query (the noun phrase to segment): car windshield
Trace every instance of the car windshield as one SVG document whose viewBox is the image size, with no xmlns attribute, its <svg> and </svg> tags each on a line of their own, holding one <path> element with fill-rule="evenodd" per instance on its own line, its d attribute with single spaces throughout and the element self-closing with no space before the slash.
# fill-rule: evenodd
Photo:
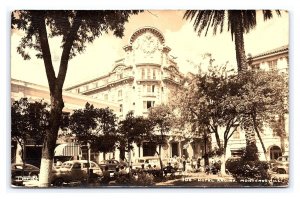
<svg viewBox="0 0 300 199">
<path fill-rule="evenodd" d="M 72 163 L 68 162 L 66 162 L 62 164 L 61 168 L 71 168 L 72 167 Z"/>
</svg>

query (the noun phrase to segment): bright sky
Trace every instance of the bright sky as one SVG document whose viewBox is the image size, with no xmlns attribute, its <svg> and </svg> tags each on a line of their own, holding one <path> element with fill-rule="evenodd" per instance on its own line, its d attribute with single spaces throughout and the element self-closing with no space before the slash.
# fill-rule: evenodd
<svg viewBox="0 0 300 199">
<path fill-rule="evenodd" d="M 235 55 L 234 42 L 232 42 L 230 33 L 225 31 L 221 34 L 213 36 L 211 31 L 207 36 L 198 37 L 193 30 L 192 22 L 183 20 L 184 11 L 180 10 L 176 11 L 165 11 L 151 10 L 131 17 L 125 27 L 124 37 L 122 39 L 114 37 L 112 34 L 104 35 L 97 39 L 89 45 L 84 53 L 77 56 L 69 62 L 69 66 L 64 86 L 64 88 L 80 83 L 84 81 L 104 75 L 111 71 L 114 61 L 123 57 L 123 52 L 122 47 L 129 43 L 129 39 L 135 30 L 144 26 L 152 26 L 157 28 L 163 33 L 167 45 L 172 49 L 170 54 L 175 56 L 181 72 L 196 71 L 195 67 L 187 61 L 190 60 L 197 64 L 204 61 L 200 57 L 205 53 L 211 53 L 218 64 L 224 64 L 227 60 L 232 67 L 236 66 Z M 244 36 L 246 54 L 250 53 L 254 55 L 258 53 L 285 45 L 289 44 L 289 17 L 287 12 L 283 11 L 281 17 L 274 15 L 273 19 L 264 22 L 260 14 L 258 16 L 258 22 L 256 28 Z M 16 51 L 16 48 L 22 35 L 21 33 L 13 33 L 11 39 L 11 77 L 13 78 L 47 86 L 47 81 L 43 61 L 35 58 L 34 52 L 31 53 L 32 59 L 28 61 L 24 61 Z M 50 40 L 51 50 L 53 61 L 56 71 L 59 63 L 61 51 L 59 38 Z"/>
</svg>

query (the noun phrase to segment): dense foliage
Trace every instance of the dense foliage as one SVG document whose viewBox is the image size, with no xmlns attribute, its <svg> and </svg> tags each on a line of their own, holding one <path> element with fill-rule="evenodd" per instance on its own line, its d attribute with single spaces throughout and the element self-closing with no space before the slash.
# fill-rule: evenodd
<svg viewBox="0 0 300 199">
<path fill-rule="evenodd" d="M 69 129 L 75 134 L 77 139 L 81 144 L 85 145 L 90 144 L 91 148 L 96 151 L 100 151 L 105 153 L 110 152 L 114 150 L 117 142 L 116 127 L 116 117 L 114 113 L 110 109 L 106 108 L 94 108 L 94 106 L 86 102 L 85 109 L 80 109 L 74 110 L 74 113 L 70 117 L 70 124 Z"/>
</svg>

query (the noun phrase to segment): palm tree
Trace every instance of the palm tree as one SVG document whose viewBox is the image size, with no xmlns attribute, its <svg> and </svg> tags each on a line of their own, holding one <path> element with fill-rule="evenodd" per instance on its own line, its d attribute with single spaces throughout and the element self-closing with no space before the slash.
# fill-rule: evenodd
<svg viewBox="0 0 300 199">
<path fill-rule="evenodd" d="M 228 31 L 231 31 L 232 40 L 234 39 L 235 44 L 237 67 L 238 65 L 238 73 L 247 69 L 247 63 L 244 46 L 244 39 L 243 37 L 244 33 L 247 33 L 256 26 L 257 21 L 256 18 L 257 10 L 196 10 L 187 10 L 185 13 L 183 18 L 187 20 L 189 19 L 194 21 L 194 30 L 198 33 L 199 37 L 204 30 L 206 36 L 209 29 L 213 27 L 213 34 L 215 35 L 220 27 L 220 33 L 224 32 L 223 31 L 224 23 L 227 22 L 228 26 Z M 270 10 L 261 10 L 265 21 L 273 17 L 273 12 Z M 280 16 L 280 11 L 276 10 L 276 14 Z"/>
<path fill-rule="evenodd" d="M 256 26 L 257 21 L 256 17 L 257 11 L 255 10 L 187 10 L 185 13 L 183 18 L 187 20 L 189 19 L 194 21 L 194 30 L 198 33 L 199 37 L 204 30 L 205 32 L 205 37 L 207 34 L 209 29 L 213 27 L 213 34 L 215 35 L 220 27 L 220 33 L 224 32 L 223 31 L 224 23 L 228 23 L 228 29 L 231 33 L 232 40 L 234 39 L 236 54 L 236 58 L 238 70 L 239 74 L 247 70 L 247 63 L 245 51 L 244 46 L 244 33 L 247 33 Z M 246 139 L 246 154 L 249 160 L 253 160 L 258 159 L 258 156 L 254 155 L 257 150 L 255 135 L 256 134 L 248 130 L 245 135 Z M 262 10 L 263 17 L 265 21 L 273 17 L 273 12 L 270 10 Z M 279 10 L 276 10 L 277 15 L 280 16 L 281 14 Z"/>
</svg>

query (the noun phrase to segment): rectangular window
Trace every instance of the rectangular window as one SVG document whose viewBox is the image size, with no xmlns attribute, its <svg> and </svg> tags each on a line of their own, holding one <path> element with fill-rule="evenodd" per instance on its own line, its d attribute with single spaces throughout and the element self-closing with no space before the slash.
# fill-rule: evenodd
<svg viewBox="0 0 300 199">
<path fill-rule="evenodd" d="M 95 82 L 93 87 L 96 88 L 98 87 L 98 82 Z"/>
<path fill-rule="evenodd" d="M 152 85 L 152 93 L 156 92 L 155 91 L 155 85 Z"/>
<path fill-rule="evenodd" d="M 119 90 L 118 93 L 118 97 L 119 99 L 122 98 L 122 90 Z"/>
<path fill-rule="evenodd" d="M 269 69 L 272 70 L 276 70 L 277 68 L 277 60 L 271 60 L 273 61 L 268 61 Z"/>
<path fill-rule="evenodd" d="M 156 69 L 153 69 L 153 79 L 156 80 Z"/>
<path fill-rule="evenodd" d="M 115 101 L 115 94 L 112 94 L 111 96 L 111 100 L 114 101 Z"/>
<path fill-rule="evenodd" d="M 251 66 L 253 70 L 258 70 L 260 68 L 260 64 L 256 64 Z"/>
<path fill-rule="evenodd" d="M 147 68 L 147 79 L 150 79 L 151 77 L 151 75 L 150 68 Z"/>
<path fill-rule="evenodd" d="M 123 107 L 121 103 L 120 106 L 120 112 L 123 112 Z"/>
<path fill-rule="evenodd" d="M 145 79 L 145 70 L 146 69 L 142 68 L 142 79 Z"/>
<path fill-rule="evenodd" d="M 150 108 L 151 108 L 152 104 L 152 102 L 151 101 L 147 101 L 147 109 Z"/>
<path fill-rule="evenodd" d="M 151 85 L 147 85 L 147 93 L 150 93 L 151 91 Z"/>
<path fill-rule="evenodd" d="M 155 102 L 156 101 L 144 101 L 144 109 L 148 109 L 154 106 Z"/>
</svg>

